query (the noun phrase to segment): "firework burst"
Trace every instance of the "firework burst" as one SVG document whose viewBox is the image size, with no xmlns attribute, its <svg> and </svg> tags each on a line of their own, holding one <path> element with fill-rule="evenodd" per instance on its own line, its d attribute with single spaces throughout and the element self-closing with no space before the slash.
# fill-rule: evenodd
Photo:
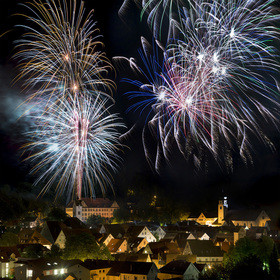
<svg viewBox="0 0 280 280">
<path fill-rule="evenodd" d="M 31 173 L 39 174 L 36 183 L 43 181 L 46 183 L 40 194 L 45 193 L 51 186 L 56 185 L 57 196 L 67 193 L 72 193 L 75 198 L 81 199 L 82 195 L 96 196 L 94 186 L 99 186 L 104 194 L 107 187 L 111 185 L 112 178 L 111 173 L 115 171 L 119 160 L 117 153 L 119 132 L 117 130 L 122 126 L 118 117 L 114 114 L 110 115 L 108 110 L 112 107 L 107 104 L 114 102 L 111 96 L 115 86 L 113 81 L 104 77 L 112 68 L 110 63 L 100 48 L 102 44 L 99 40 L 98 31 L 95 27 L 96 23 L 92 21 L 92 11 L 85 17 L 84 1 L 74 0 L 69 1 L 63 0 L 37 0 L 24 5 L 32 16 L 22 15 L 28 19 L 29 25 L 22 26 L 29 31 L 17 43 L 18 52 L 15 57 L 21 61 L 19 79 L 25 79 L 25 88 L 29 93 L 27 100 L 31 105 L 32 111 L 30 115 L 33 124 L 28 135 L 30 142 L 23 147 L 28 155 L 27 159 L 35 163 Z"/>
<path fill-rule="evenodd" d="M 171 39 L 164 49 L 159 42 L 157 50 L 148 45 L 147 40 L 142 40 L 143 46 L 143 52 L 142 56 L 146 69 L 140 71 L 149 82 L 129 81 L 140 88 L 140 91 L 130 93 L 132 98 L 139 99 L 131 108 L 145 108 L 150 106 L 153 116 L 147 126 L 158 137 L 159 141 L 155 163 L 159 163 L 159 157 L 162 153 L 167 160 L 172 139 L 176 141 L 178 147 L 182 154 L 192 155 L 195 162 L 202 162 L 197 151 L 206 147 L 216 159 L 220 160 L 221 150 L 225 151 L 232 150 L 235 145 L 244 160 L 251 159 L 249 151 L 251 147 L 249 136 L 253 134 L 258 138 L 271 145 L 270 141 L 264 135 L 262 131 L 262 124 L 268 120 L 274 122 L 279 109 L 277 86 L 275 82 L 279 67 L 277 60 L 279 51 L 274 47 L 275 40 L 279 38 L 279 30 L 272 25 L 280 17 L 272 6 L 273 1 L 222 1 L 218 3 L 211 1 L 196 1 L 191 3 L 189 8 L 182 8 L 182 14 L 179 21 L 171 20 L 169 33 Z M 162 50 L 161 63 L 158 54 Z M 147 158 L 150 153 L 146 152 Z"/>
<path fill-rule="evenodd" d="M 39 0 L 29 4 L 23 5 L 31 12 L 31 16 L 23 15 L 31 24 L 22 26 L 29 31 L 17 43 L 18 53 L 14 56 L 21 61 L 20 67 L 21 73 L 18 78 L 24 78 L 26 89 L 36 89 L 30 96 L 29 99 L 40 96 L 47 96 L 51 97 L 55 95 L 62 98 L 79 94 L 90 95 L 94 94 L 99 97 L 103 97 L 110 98 L 114 84 L 111 80 L 104 78 L 107 73 L 111 69 L 111 65 L 103 52 L 99 50 L 102 44 L 99 40 L 100 36 L 98 30 L 95 26 L 96 24 L 92 19 L 92 11 L 85 17 L 84 3 L 82 1 L 50 0 L 43 2 Z"/>
<path fill-rule="evenodd" d="M 85 195 L 95 196 L 95 187 L 99 186 L 104 194 L 107 187 L 111 185 L 112 179 L 111 172 L 115 172 L 120 159 L 117 154 L 119 146 L 119 128 L 123 127 L 117 115 L 108 113 L 109 107 L 105 110 L 106 100 L 101 102 L 89 97 L 75 99 L 69 98 L 61 102 L 61 99 L 53 101 L 49 101 L 49 107 L 47 111 L 38 109 L 28 115 L 34 125 L 26 135 L 31 141 L 23 147 L 30 155 L 25 159 L 35 163 L 31 173 L 39 173 L 36 183 L 47 181 L 40 194 L 44 194 L 51 186 L 56 184 L 56 190 L 58 196 L 66 193 L 76 195 L 80 199 L 82 195 L 82 188 Z"/>
</svg>

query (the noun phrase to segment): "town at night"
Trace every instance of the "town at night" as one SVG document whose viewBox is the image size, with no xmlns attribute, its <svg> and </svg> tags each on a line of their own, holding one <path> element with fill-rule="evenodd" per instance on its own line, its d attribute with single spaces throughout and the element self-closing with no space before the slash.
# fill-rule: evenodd
<svg viewBox="0 0 280 280">
<path fill-rule="evenodd" d="M 5 0 L 0 9 L 0 260 L 0 279 L 30 280 L 280 280 L 280 31 L 280 0 Z"/>
</svg>

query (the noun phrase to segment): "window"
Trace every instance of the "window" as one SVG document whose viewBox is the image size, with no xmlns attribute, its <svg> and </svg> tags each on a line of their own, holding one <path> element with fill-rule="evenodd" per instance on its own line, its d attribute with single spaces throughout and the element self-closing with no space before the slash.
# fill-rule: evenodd
<svg viewBox="0 0 280 280">
<path fill-rule="evenodd" d="M 65 273 L 65 269 L 63 268 L 61 269 L 60 270 L 60 274 L 64 274 Z"/>
<path fill-rule="evenodd" d="M 58 275 L 58 269 L 55 269 L 54 271 L 54 275 Z"/>
<path fill-rule="evenodd" d="M 27 275 L 27 277 L 32 277 L 33 275 L 33 270 L 31 270 L 27 269 L 27 273 L 26 271 Z"/>
<path fill-rule="evenodd" d="M 222 209 L 222 206 L 220 206 L 220 209 Z"/>
</svg>

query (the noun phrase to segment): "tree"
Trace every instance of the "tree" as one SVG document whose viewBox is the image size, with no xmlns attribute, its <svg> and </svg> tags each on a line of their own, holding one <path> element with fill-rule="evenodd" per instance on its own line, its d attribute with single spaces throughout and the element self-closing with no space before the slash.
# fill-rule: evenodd
<svg viewBox="0 0 280 280">
<path fill-rule="evenodd" d="M 61 221 L 63 222 L 67 217 L 67 216 L 66 212 L 62 209 L 58 207 L 52 207 L 49 212 L 46 218 L 47 221 Z"/>
<path fill-rule="evenodd" d="M 44 253 L 43 246 L 39 244 L 31 244 L 24 248 L 21 254 L 22 257 L 27 258 L 39 258 L 43 257 Z"/>
<path fill-rule="evenodd" d="M 94 215 L 90 215 L 87 220 L 86 223 L 90 228 L 97 228 L 101 226 L 101 225 L 105 223 L 105 218 L 98 215 L 99 216 L 92 214 Z"/>
<path fill-rule="evenodd" d="M 51 249 L 46 256 L 46 257 L 51 258 L 60 258 L 62 257 L 62 253 L 63 253 L 59 246 L 55 244 L 53 244 L 51 248 Z"/>
<path fill-rule="evenodd" d="M 236 242 L 235 247 L 231 248 L 229 252 L 225 255 L 224 262 L 225 265 L 234 265 L 240 262 L 245 258 L 252 255 L 255 255 L 258 250 L 258 246 L 257 242 L 247 237 L 245 237 L 240 239 Z"/>
<path fill-rule="evenodd" d="M 255 255 L 249 255 L 245 257 L 234 266 L 230 274 L 230 280 L 263 280 L 268 279 L 268 275 L 266 271 L 263 268 L 263 264 L 261 260 Z"/>
<path fill-rule="evenodd" d="M 4 233 L 3 233 L 0 239 L 0 246 L 15 246 L 20 243 L 19 242 L 18 236 L 14 233 L 8 231 Z"/>
<path fill-rule="evenodd" d="M 86 259 L 101 259 L 105 260 L 108 259 L 112 259 L 112 258 L 108 250 L 108 249 L 98 245 L 94 237 L 90 233 L 84 232 L 83 233 L 76 235 L 71 236 L 66 239 L 65 246 L 63 253 L 63 257 L 66 259 L 79 259 L 83 261 Z"/>
<path fill-rule="evenodd" d="M 278 258 L 279 257 L 278 254 L 277 249 L 275 244 L 274 243 L 273 249 L 270 256 L 269 260 L 269 264 L 270 272 L 274 277 L 274 279 L 280 279 L 280 274 Z"/>
<path fill-rule="evenodd" d="M 127 222 L 131 220 L 131 217 L 129 209 L 128 209 L 124 207 L 120 207 L 120 208 L 115 210 L 113 214 L 114 220 L 115 222 L 119 223 L 123 223 Z"/>
<path fill-rule="evenodd" d="M 274 242 L 271 238 L 266 236 L 262 236 L 260 240 L 258 242 L 258 249 L 256 253 L 261 260 L 263 262 L 268 263 L 274 247 Z"/>
</svg>

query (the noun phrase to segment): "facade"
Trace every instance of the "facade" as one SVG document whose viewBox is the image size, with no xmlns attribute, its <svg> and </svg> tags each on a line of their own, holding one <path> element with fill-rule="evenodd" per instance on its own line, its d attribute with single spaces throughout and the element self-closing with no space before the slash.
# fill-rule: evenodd
<svg viewBox="0 0 280 280">
<path fill-rule="evenodd" d="M 120 261 L 112 261 L 92 260 L 88 260 L 82 263 L 77 264 L 69 268 L 68 271 L 74 275 L 80 280 L 156 280 L 156 278 L 158 271 L 154 263 L 150 262 L 142 262 Z"/>
<path fill-rule="evenodd" d="M 162 239 L 163 239 L 166 234 L 166 233 L 160 225 L 154 232 L 153 231 L 154 236 L 158 237 L 158 240 L 157 241 L 161 240 Z"/>
<path fill-rule="evenodd" d="M 142 262 L 117 262 L 109 271 L 107 275 L 107 279 L 105 280 L 156 280 L 157 278 L 158 270 L 154 263 Z"/>
<path fill-rule="evenodd" d="M 213 265 L 222 263 L 223 259 L 224 252 L 219 248 L 221 247 L 214 246 L 213 242 L 210 240 L 188 240 L 186 244 L 185 251 L 184 249 L 183 255 L 189 256 L 187 259 L 191 262 L 201 264 L 206 264 Z"/>
<path fill-rule="evenodd" d="M 84 229 L 77 229 L 63 228 L 60 232 L 54 244 L 58 246 L 60 249 L 64 249 L 67 238 L 74 235 L 78 235 L 86 232 L 87 233 L 91 234 L 90 230 L 86 228 Z"/>
<path fill-rule="evenodd" d="M 16 265 L 15 263 L 18 259 L 20 256 L 19 252 L 17 248 L 18 247 L 12 246 L 14 247 L 0 247 L 0 278 L 13 278 L 14 276 L 14 269 Z"/>
<path fill-rule="evenodd" d="M 82 261 L 78 260 L 71 260 L 51 259 L 47 259 L 41 258 L 34 260 L 23 260 L 16 262 L 19 265 L 15 267 L 15 279 L 18 280 L 44 279 L 47 277 L 56 276 L 54 277 L 62 276 L 68 274 L 68 268 Z"/>
<path fill-rule="evenodd" d="M 249 228 L 254 227 L 264 227 L 268 224 L 266 223 L 271 220 L 267 213 L 263 210 L 256 210 L 258 211 L 252 210 L 249 210 L 245 211 L 231 211 L 226 215 L 226 219 L 230 220 L 235 226 L 241 226 Z"/>
<path fill-rule="evenodd" d="M 145 238 L 141 238 L 137 237 L 135 238 L 131 237 L 133 238 L 128 239 L 128 243 L 131 250 L 136 253 L 137 252 L 143 248 L 145 248 L 146 247 L 148 243 L 146 239 Z"/>
<path fill-rule="evenodd" d="M 145 238 L 149 243 L 152 242 L 156 242 L 156 238 L 154 236 L 148 228 L 149 227 L 143 226 L 137 226 L 133 225 L 129 227 L 126 232 L 126 237 L 131 238 L 129 237 L 134 237 Z"/>
<path fill-rule="evenodd" d="M 109 219 L 109 218 L 113 218 L 113 214 L 115 210 L 119 209 L 119 206 L 116 201 L 112 201 L 106 198 L 98 198 L 94 199 L 88 198 L 82 198 L 80 201 L 76 202 L 73 201 L 68 204 L 66 208 L 66 214 L 67 214 L 72 217 L 74 216 L 78 218 L 82 221 L 84 222 L 92 215 L 100 216 Z"/>
<path fill-rule="evenodd" d="M 195 264 L 181 260 L 177 260 L 169 263 L 161 268 L 158 274 L 158 279 L 160 280 L 177 279 L 179 278 L 185 280 L 198 280 L 200 275 L 203 274 L 205 266 L 201 267 L 195 265 Z"/>
<path fill-rule="evenodd" d="M 124 253 L 128 251 L 128 243 L 126 239 L 111 239 L 107 246 L 108 249 L 111 254 L 122 253 Z"/>
</svg>

